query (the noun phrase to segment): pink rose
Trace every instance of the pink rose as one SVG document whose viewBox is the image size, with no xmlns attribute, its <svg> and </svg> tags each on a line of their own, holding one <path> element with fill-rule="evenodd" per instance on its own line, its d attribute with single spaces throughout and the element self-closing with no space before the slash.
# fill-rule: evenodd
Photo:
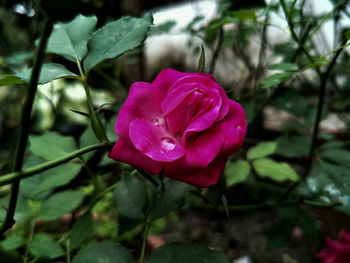
<svg viewBox="0 0 350 263">
<path fill-rule="evenodd" d="M 338 240 L 334 240 L 330 238 L 327 237 L 325 243 L 323 250 L 318 254 L 317 253 L 317 258 L 321 259 L 322 263 L 350 263 L 350 233 L 346 233 L 345 231 L 341 231 L 338 237 Z"/>
<path fill-rule="evenodd" d="M 218 85 L 214 77 L 208 74 L 200 73 L 184 73 L 170 69 L 166 69 L 161 71 L 152 83 L 137 82 L 132 85 L 128 97 L 120 110 L 116 126 L 116 132 L 120 137 L 108 156 L 115 160 L 127 163 L 156 175 L 162 171 L 164 175 L 196 186 L 205 187 L 216 183 L 223 172 L 228 156 L 234 153 L 241 147 L 245 137 L 247 126 L 245 113 L 241 105 L 229 99 L 222 87 Z"/>
</svg>

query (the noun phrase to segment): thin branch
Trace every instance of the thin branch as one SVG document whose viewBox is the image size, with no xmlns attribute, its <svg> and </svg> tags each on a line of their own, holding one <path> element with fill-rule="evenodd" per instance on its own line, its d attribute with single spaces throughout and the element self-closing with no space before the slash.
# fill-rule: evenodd
<svg viewBox="0 0 350 263">
<path fill-rule="evenodd" d="M 224 32 L 222 27 L 219 28 L 219 33 L 218 38 L 217 45 L 214 52 L 213 57 L 211 61 L 209 72 L 211 74 L 215 73 L 214 72 L 216 63 L 222 46 L 224 37 Z"/>
<path fill-rule="evenodd" d="M 99 149 L 107 148 L 111 146 L 109 145 L 104 143 L 100 143 L 98 144 L 92 145 L 78 150 L 71 153 L 60 158 L 50 161 L 44 163 L 30 168 L 26 170 L 20 172 L 20 171 L 7 174 L 0 176 L 0 186 L 2 186 L 24 178 L 29 177 L 38 173 L 43 172 L 50 169 L 65 163 L 88 152 Z"/>
<path fill-rule="evenodd" d="M 230 212 L 234 212 L 249 211 L 262 209 L 281 206 L 307 205 L 310 206 L 320 208 L 330 208 L 343 205 L 341 201 L 338 201 L 330 203 L 325 203 L 311 200 L 307 200 L 303 199 L 304 200 L 290 201 L 280 201 L 276 202 L 264 203 L 252 205 L 232 205 L 227 207 L 227 208 Z M 226 210 L 223 206 L 201 203 L 202 204 L 197 204 L 196 207 L 208 209 L 216 209 L 220 212 L 226 212 Z"/>
<path fill-rule="evenodd" d="M 24 155 L 28 139 L 31 114 L 37 89 L 37 85 L 40 74 L 44 56 L 44 52 L 46 47 L 47 40 L 52 30 L 52 22 L 48 18 L 45 22 L 43 30 L 41 36 L 40 41 L 34 60 L 33 68 L 26 96 L 24 100 L 22 109 L 21 118 L 19 137 L 16 150 L 14 166 L 14 171 L 19 173 L 22 169 Z M 19 190 L 20 180 L 18 179 L 13 182 L 11 188 L 11 193 L 9 203 L 8 210 L 6 214 L 5 220 L 0 230 L 0 237 L 5 232 L 12 227 L 15 222 L 14 217 L 17 201 Z"/>
<path fill-rule="evenodd" d="M 321 118 L 325 95 L 327 82 L 329 75 L 335 64 L 343 49 L 344 48 L 340 48 L 334 55 L 325 72 L 321 76 L 320 90 L 319 92 L 316 116 L 315 120 L 310 149 L 309 153 L 308 160 L 307 170 L 311 170 L 310 169 L 312 158 L 314 154 L 315 148 L 315 144 L 317 137 L 319 129 L 319 125 Z M 345 36 L 341 44 L 342 47 L 346 44 L 347 40 Z"/>
</svg>

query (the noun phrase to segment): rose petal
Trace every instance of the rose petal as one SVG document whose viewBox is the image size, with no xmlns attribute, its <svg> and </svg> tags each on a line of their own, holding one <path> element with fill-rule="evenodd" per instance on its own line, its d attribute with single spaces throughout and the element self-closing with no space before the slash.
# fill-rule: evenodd
<svg viewBox="0 0 350 263">
<path fill-rule="evenodd" d="M 190 166 L 201 167 L 205 167 L 217 157 L 220 151 L 224 141 L 223 135 L 216 133 L 216 129 L 209 129 L 204 133 L 202 134 L 193 141 L 186 144 L 186 161 Z"/>
<path fill-rule="evenodd" d="M 220 154 L 229 155 L 234 153 L 239 150 L 242 145 L 243 144 L 247 129 L 247 123 L 244 110 L 241 105 L 229 99 L 229 111 L 225 118 L 216 126 L 217 130 L 215 133 L 220 134 L 224 137 L 224 141 L 222 149 Z"/>
<path fill-rule="evenodd" d="M 142 82 L 135 82 L 130 88 L 129 94 L 123 106 L 121 107 L 116 124 L 116 133 L 126 141 L 130 140 L 129 139 L 129 126 L 132 120 L 139 119 L 143 120 L 150 121 L 155 118 L 162 115 L 161 104 L 160 105 L 161 99 L 156 86 L 148 83 Z"/>
<path fill-rule="evenodd" d="M 143 169 L 148 172 L 154 174 L 159 174 L 162 168 L 162 163 L 153 160 L 133 147 L 132 147 L 124 142 L 120 137 L 117 142 L 112 149 L 108 155 L 108 157 L 121 162 L 127 163 L 135 167 Z"/>
<path fill-rule="evenodd" d="M 350 233 L 348 233 L 343 230 L 339 233 L 338 241 L 339 239 L 339 243 L 340 242 L 344 244 L 346 244 L 350 246 Z"/>
<path fill-rule="evenodd" d="M 184 155 L 185 150 L 178 141 L 174 138 L 160 125 L 154 125 L 153 123 L 138 119 L 131 122 L 130 126 L 129 135 L 131 141 L 135 147 L 137 149 L 152 159 L 157 161 L 168 162 L 178 159 Z"/>
<path fill-rule="evenodd" d="M 163 69 L 157 76 L 152 83 L 157 89 L 162 98 L 161 102 L 166 97 L 168 90 L 172 85 L 173 83 L 182 78 L 192 73 L 186 73 L 177 71 L 170 68 L 166 69 Z"/>
<path fill-rule="evenodd" d="M 226 164 L 227 158 L 222 158 L 224 159 L 216 159 L 205 168 L 201 168 L 186 172 L 182 173 L 172 173 L 165 170 L 164 172 L 164 176 L 170 177 L 176 180 L 182 181 L 196 186 L 202 187 L 206 187 L 213 184 L 216 184 L 222 174 Z"/>
<path fill-rule="evenodd" d="M 203 96 L 203 93 L 195 91 L 193 91 L 185 98 L 183 100 L 177 107 L 177 108 L 172 111 L 166 115 L 168 126 L 170 130 L 173 134 L 179 133 L 183 133 L 191 120 L 194 118 L 197 112 L 201 107 L 202 100 Z"/>
</svg>

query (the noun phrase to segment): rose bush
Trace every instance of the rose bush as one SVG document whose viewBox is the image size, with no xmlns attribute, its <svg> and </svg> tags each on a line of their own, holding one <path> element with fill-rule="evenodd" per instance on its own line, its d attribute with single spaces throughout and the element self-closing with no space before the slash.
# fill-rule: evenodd
<svg viewBox="0 0 350 263">
<path fill-rule="evenodd" d="M 350 233 L 344 232 L 346 231 L 341 231 L 338 237 L 338 240 L 334 240 L 330 238 L 327 237 L 325 243 L 324 247 L 321 252 L 317 255 L 317 258 L 321 259 L 323 263 L 350 263 Z"/>
<path fill-rule="evenodd" d="M 137 82 L 132 85 L 127 99 L 121 109 L 115 126 L 119 139 L 109 154 L 110 158 L 118 161 L 125 162 L 154 174 L 162 173 L 164 175 L 196 186 L 205 187 L 216 183 L 223 172 L 228 156 L 234 153 L 241 147 L 245 137 L 247 126 L 245 113 L 241 105 L 229 99 L 222 87 L 218 85 L 214 77 L 208 74 L 200 73 L 184 73 L 170 69 L 166 69 L 161 71 L 152 83 Z"/>
</svg>

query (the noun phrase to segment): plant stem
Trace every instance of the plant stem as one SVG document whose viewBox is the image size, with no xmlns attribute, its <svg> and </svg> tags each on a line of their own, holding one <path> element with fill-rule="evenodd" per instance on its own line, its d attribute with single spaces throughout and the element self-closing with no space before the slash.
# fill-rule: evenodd
<svg viewBox="0 0 350 263">
<path fill-rule="evenodd" d="M 149 218 L 151 217 L 147 218 L 145 226 L 144 234 L 143 239 L 141 252 L 139 260 L 139 263 L 143 263 L 147 241 L 148 234 L 149 230 L 149 227 L 151 222 L 151 218 Z"/>
<path fill-rule="evenodd" d="M 310 149 L 308 159 L 307 165 L 307 169 L 309 172 L 315 150 L 315 145 L 319 129 L 319 125 L 321 118 L 325 95 L 327 82 L 329 75 L 335 64 L 343 49 L 343 48 L 340 48 L 334 55 L 332 59 L 325 72 L 325 73 L 321 74 L 321 79 L 320 88 L 318 96 L 318 101 L 316 115 L 314 123 L 314 127 L 312 137 Z M 341 44 L 341 47 L 342 47 L 346 44 L 347 40 L 345 37 Z"/>
<path fill-rule="evenodd" d="M 348 39 L 344 38 L 340 46 L 340 47 L 334 55 L 325 72 L 321 74 L 321 78 L 320 89 L 318 96 L 318 101 L 316 115 L 314 123 L 314 127 L 312 135 L 308 158 L 306 166 L 306 171 L 302 177 L 305 178 L 309 173 L 311 169 L 312 159 L 314 155 L 316 142 L 319 129 L 319 124 L 321 120 L 322 112 L 323 107 L 327 81 L 331 71 L 333 68 L 340 54 L 344 48 Z M 295 183 L 294 183 L 280 196 L 278 200 L 280 201 L 286 198 L 298 185 L 300 181 Z"/>
<path fill-rule="evenodd" d="M 109 147 L 110 146 L 104 143 L 99 143 L 101 144 L 97 144 L 93 145 L 80 149 L 60 158 L 50 161 L 44 163 L 30 168 L 24 171 L 11 173 L 0 176 L 0 186 L 2 186 L 19 180 L 47 170 L 53 168 L 82 155 L 88 152 L 95 150 Z"/>
<path fill-rule="evenodd" d="M 284 206 L 299 205 L 306 205 L 321 208 L 329 208 L 337 206 L 342 205 L 342 201 L 338 201 L 331 203 L 324 203 L 316 201 L 310 200 L 299 200 L 295 201 L 282 201 L 252 205 L 235 205 L 227 206 L 228 211 L 232 212 L 249 211 L 253 210 L 264 209 L 270 207 Z M 226 209 L 222 206 L 215 206 L 211 204 L 199 204 L 196 206 L 200 208 L 211 209 L 216 209 L 221 212 L 226 212 Z"/>
<path fill-rule="evenodd" d="M 145 222 L 145 227 L 142 245 L 140 256 L 138 263 L 143 263 L 143 259 L 144 259 L 147 241 L 148 234 L 149 230 L 150 223 L 152 222 L 152 211 L 153 205 L 156 195 L 156 189 L 153 189 L 152 196 L 151 198 L 145 214 L 146 221 Z M 159 174 L 162 175 L 162 172 Z"/>
<path fill-rule="evenodd" d="M 109 143 L 109 141 L 101 121 L 94 108 L 91 95 L 90 92 L 87 82 L 86 76 L 83 71 L 81 65 L 81 64 L 77 56 L 76 57 L 76 61 L 80 75 L 80 80 L 82 81 L 85 92 L 87 97 L 88 105 L 90 112 L 90 116 L 92 128 L 96 137 L 102 142 Z"/>
<path fill-rule="evenodd" d="M 45 22 L 36 54 L 35 53 L 33 68 L 26 96 L 24 100 L 21 114 L 21 118 L 19 136 L 15 155 L 14 170 L 15 172 L 19 172 L 22 170 L 23 160 L 29 133 L 30 119 L 35 97 L 37 89 L 37 85 L 40 74 L 41 68 L 43 61 L 44 53 L 46 46 L 47 40 L 52 30 L 52 25 L 51 20 L 47 19 Z M 12 182 L 10 199 L 8 209 L 5 220 L 0 230 L 0 237 L 5 232 L 12 227 L 15 222 L 14 219 L 14 215 L 16 207 L 19 190 L 20 181 L 17 179 Z"/>
<path fill-rule="evenodd" d="M 71 262 L 70 257 L 70 239 L 67 239 L 66 242 L 66 255 L 67 263 L 70 263 Z"/>
<path fill-rule="evenodd" d="M 219 33 L 218 38 L 217 45 L 214 51 L 213 58 L 212 58 L 209 70 L 209 73 L 212 74 L 214 73 L 216 62 L 218 58 L 223 42 L 224 36 L 224 32 L 222 27 L 219 28 Z"/>
<path fill-rule="evenodd" d="M 34 234 L 35 228 L 35 224 L 36 220 L 34 216 L 32 219 L 31 217 L 30 224 L 30 230 L 28 239 L 26 245 L 25 252 L 23 260 L 24 263 L 27 263 L 28 261 L 29 248 L 29 244 L 32 242 Z"/>
<path fill-rule="evenodd" d="M 293 4 L 292 5 L 290 10 L 288 12 L 286 4 L 284 0 L 280 0 L 280 3 L 282 7 L 284 13 L 289 27 L 292 38 L 296 41 L 299 47 L 303 52 L 311 63 L 312 64 L 314 64 L 315 61 L 307 50 L 303 43 L 296 34 L 294 30 L 294 25 L 291 19 L 292 8 L 293 8 L 295 3 Z M 320 76 L 321 78 L 321 72 L 318 66 L 316 66 L 315 69 L 319 77 Z"/>
</svg>

